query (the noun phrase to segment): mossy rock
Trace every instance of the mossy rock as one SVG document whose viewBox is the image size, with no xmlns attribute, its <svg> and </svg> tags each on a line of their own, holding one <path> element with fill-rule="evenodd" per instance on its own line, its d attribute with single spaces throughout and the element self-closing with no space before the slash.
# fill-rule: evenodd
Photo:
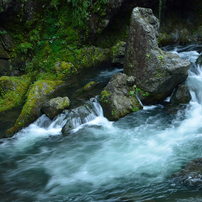
<svg viewBox="0 0 202 202">
<path fill-rule="evenodd" d="M 78 51 L 77 62 L 79 62 L 82 69 L 98 66 L 106 62 L 109 62 L 110 58 L 110 50 L 108 49 L 104 49 L 92 46 L 93 47 L 83 48 Z"/>
<path fill-rule="evenodd" d="M 22 111 L 15 124 L 14 127 L 13 127 L 6 132 L 6 137 L 12 136 L 12 135 L 20 130 L 24 127 L 26 127 L 37 119 L 41 114 L 40 110 L 42 105 L 49 99 L 51 95 L 57 88 L 57 87 L 61 86 L 64 82 L 60 80 L 56 81 L 52 81 L 40 80 L 38 81 L 36 81 L 30 89 L 27 95 L 27 100 L 24 106 L 23 107 Z"/>
<path fill-rule="evenodd" d="M 20 77 L 8 77 L 6 76 L 0 77 L 0 96 L 1 94 L 0 101 L 0 112 L 6 111 L 19 106 L 23 105 L 25 99 L 25 95 L 30 85 L 31 79 L 32 78 L 28 75 L 24 75 Z"/>
<path fill-rule="evenodd" d="M 111 56 L 112 64 L 119 66 L 122 66 L 124 63 L 125 52 L 126 42 L 120 41 L 116 44 L 116 45 L 112 47 L 111 52 Z"/>
<path fill-rule="evenodd" d="M 60 113 L 62 113 L 62 111 L 70 106 L 70 101 L 68 97 L 56 97 L 58 98 L 53 98 L 51 99 L 42 106 L 42 111 L 51 119 L 52 119 Z"/>
<path fill-rule="evenodd" d="M 134 84 L 131 83 L 131 79 L 125 74 L 120 73 L 113 75 L 110 81 L 106 87 L 105 87 L 101 93 L 100 98 L 100 102 L 103 108 L 104 113 L 105 117 L 112 121 L 117 120 L 122 117 L 123 117 L 132 112 L 136 112 L 143 108 L 136 95 L 135 90 Z"/>
<path fill-rule="evenodd" d="M 90 82 L 84 86 L 84 90 L 87 91 L 89 91 L 93 89 L 98 83 L 94 81 L 92 81 Z"/>
</svg>

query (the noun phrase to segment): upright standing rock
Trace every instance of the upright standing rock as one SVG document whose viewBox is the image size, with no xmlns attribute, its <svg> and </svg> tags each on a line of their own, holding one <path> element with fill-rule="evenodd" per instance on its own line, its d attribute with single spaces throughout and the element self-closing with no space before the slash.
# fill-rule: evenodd
<svg viewBox="0 0 202 202">
<path fill-rule="evenodd" d="M 147 104 L 165 99 L 172 91 L 177 85 L 183 82 L 187 78 L 188 74 L 188 70 L 191 64 L 187 61 L 180 59 L 178 55 L 163 51 L 158 46 L 158 37 L 159 21 L 153 14 L 152 10 L 143 8 L 136 7 L 133 10 L 131 18 L 129 34 L 126 49 L 125 61 L 124 68 L 124 73 L 130 76 L 135 76 L 136 86 L 142 90 L 142 91 L 147 92 L 149 96 L 144 97 L 140 97 L 143 103 Z"/>
</svg>

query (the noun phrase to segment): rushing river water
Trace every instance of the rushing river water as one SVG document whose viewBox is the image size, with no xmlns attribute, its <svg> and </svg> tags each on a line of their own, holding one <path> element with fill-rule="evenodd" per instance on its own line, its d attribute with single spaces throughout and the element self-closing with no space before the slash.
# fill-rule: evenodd
<svg viewBox="0 0 202 202">
<path fill-rule="evenodd" d="M 101 201 L 106 202 L 131 201 L 142 201 L 153 200 L 158 202 L 171 201 L 189 202 L 202 201 L 202 195 L 201 190 L 193 187 L 187 187 L 172 180 L 171 175 L 175 172 L 181 169 L 183 165 L 193 159 L 202 157 L 202 68 L 194 64 L 202 49 L 202 45 L 191 45 L 186 47 L 179 46 L 171 47 L 166 47 L 167 50 L 178 53 L 180 57 L 191 61 L 192 65 L 189 71 L 189 76 L 186 82 L 190 89 L 192 100 L 188 105 L 181 105 L 177 107 L 170 107 L 168 101 L 161 105 L 146 106 L 139 112 L 130 114 L 116 122 L 110 122 L 102 115 L 102 109 L 98 103 L 94 102 L 95 107 L 99 115 L 93 120 L 80 127 L 67 136 L 61 135 L 61 129 L 64 124 L 65 114 L 61 114 L 55 121 L 51 121 L 44 115 L 37 120 L 37 121 L 21 131 L 12 138 L 1 140 L 0 149 L 0 201 L 74 201 L 78 202 Z M 103 71 L 97 78 L 103 75 Z"/>
</svg>

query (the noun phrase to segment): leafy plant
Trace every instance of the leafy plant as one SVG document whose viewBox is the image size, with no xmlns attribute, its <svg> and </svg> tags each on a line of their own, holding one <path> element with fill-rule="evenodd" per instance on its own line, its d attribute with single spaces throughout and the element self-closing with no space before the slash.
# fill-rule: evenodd
<svg viewBox="0 0 202 202">
<path fill-rule="evenodd" d="M 132 96 L 135 96 L 135 92 L 134 91 L 130 91 L 130 93 L 128 93 Z"/>
<path fill-rule="evenodd" d="M 160 59 L 158 60 L 162 60 L 163 58 L 163 56 L 161 55 L 157 57 Z"/>
</svg>

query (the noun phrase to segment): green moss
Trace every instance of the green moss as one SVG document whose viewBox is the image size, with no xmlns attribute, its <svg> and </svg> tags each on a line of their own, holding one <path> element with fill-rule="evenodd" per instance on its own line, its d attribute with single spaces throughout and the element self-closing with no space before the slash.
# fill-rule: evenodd
<svg viewBox="0 0 202 202">
<path fill-rule="evenodd" d="M 100 100 L 101 102 L 105 102 L 108 100 L 106 100 L 108 96 L 109 96 L 113 93 L 110 93 L 105 89 L 101 92 L 101 96 Z"/>
<path fill-rule="evenodd" d="M 29 87 L 31 81 L 31 77 L 28 75 L 24 75 L 20 77 L 8 77 L 4 76 L 0 78 L 0 96 L 1 94 L 0 101 L 0 112 L 6 111 L 16 107 L 22 106 L 25 101 L 25 95 Z"/>
<path fill-rule="evenodd" d="M 88 91 L 94 88 L 98 83 L 94 81 L 92 81 L 90 82 L 84 86 L 84 90 L 87 91 Z"/>
<path fill-rule="evenodd" d="M 134 107 L 133 106 L 132 111 L 135 112 L 139 111 L 139 108 L 138 107 Z"/>
</svg>

